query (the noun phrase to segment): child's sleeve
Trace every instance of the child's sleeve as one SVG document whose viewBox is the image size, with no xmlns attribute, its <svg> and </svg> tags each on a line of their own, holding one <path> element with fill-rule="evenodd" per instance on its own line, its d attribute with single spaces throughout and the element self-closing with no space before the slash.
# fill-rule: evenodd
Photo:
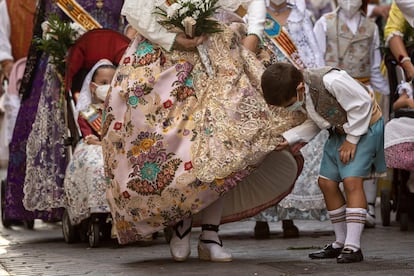
<svg viewBox="0 0 414 276">
<path fill-rule="evenodd" d="M 83 137 L 87 137 L 89 135 L 94 135 L 94 131 L 92 129 L 89 125 L 87 121 L 81 116 L 79 116 L 77 121 L 81 131 Z"/>
<path fill-rule="evenodd" d="M 282 137 L 283 136 L 289 144 L 290 145 L 292 145 L 299 142 L 309 142 L 315 136 L 319 133 L 321 129 L 317 126 L 315 122 L 310 119 L 306 119 L 302 124 L 295 127 L 283 133 Z"/>
<path fill-rule="evenodd" d="M 372 114 L 372 99 L 370 95 L 360 83 L 355 80 L 343 70 L 333 70 L 323 77 L 323 81 L 326 88 L 336 99 L 338 102 L 347 113 L 347 121 L 343 126 L 344 130 L 347 135 L 346 140 L 354 144 L 358 143 L 361 136 L 367 133 Z"/>
</svg>

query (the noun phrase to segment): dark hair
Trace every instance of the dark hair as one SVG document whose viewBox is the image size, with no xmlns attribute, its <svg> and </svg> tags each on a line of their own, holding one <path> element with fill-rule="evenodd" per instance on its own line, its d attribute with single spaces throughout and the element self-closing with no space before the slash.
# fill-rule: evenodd
<svg viewBox="0 0 414 276">
<path fill-rule="evenodd" d="M 116 70 L 116 66 L 111 64 L 103 64 L 99 66 L 98 66 L 92 75 L 92 76 L 91 80 L 94 81 L 98 71 L 101 69 L 112 69 Z"/>
<path fill-rule="evenodd" d="M 290 100 L 297 95 L 296 89 L 299 84 L 303 81 L 303 77 L 302 72 L 295 67 L 289 63 L 276 63 L 271 65 L 266 69 L 262 75 L 261 80 L 261 85 L 265 101 L 270 105 L 281 106 Z"/>
</svg>

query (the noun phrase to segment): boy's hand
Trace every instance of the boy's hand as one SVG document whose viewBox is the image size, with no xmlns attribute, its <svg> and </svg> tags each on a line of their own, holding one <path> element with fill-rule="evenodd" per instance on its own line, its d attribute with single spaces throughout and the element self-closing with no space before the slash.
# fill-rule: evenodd
<svg viewBox="0 0 414 276">
<path fill-rule="evenodd" d="M 301 148 L 305 146 L 308 143 L 302 142 L 298 142 L 300 143 L 293 144 L 290 148 L 291 153 L 294 155 L 296 155 L 300 153 Z"/>
<path fill-rule="evenodd" d="M 281 142 L 276 146 L 275 151 L 280 151 L 285 149 L 289 147 L 289 144 L 287 140 L 282 136 L 280 136 L 281 140 Z"/>
<path fill-rule="evenodd" d="M 345 140 L 338 150 L 340 155 L 340 160 L 345 164 L 346 164 L 353 160 L 355 155 L 357 145 L 351 143 L 346 140 Z"/>
</svg>

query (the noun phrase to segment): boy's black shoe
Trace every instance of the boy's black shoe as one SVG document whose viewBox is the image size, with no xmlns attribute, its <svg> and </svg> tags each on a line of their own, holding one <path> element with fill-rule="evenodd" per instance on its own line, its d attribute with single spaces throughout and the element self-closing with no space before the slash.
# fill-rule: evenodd
<svg viewBox="0 0 414 276">
<path fill-rule="evenodd" d="M 333 248 L 332 244 L 327 244 L 323 249 L 309 254 L 309 257 L 312 259 L 320 259 L 333 258 L 337 258 L 341 253 L 343 248 Z"/>
<path fill-rule="evenodd" d="M 344 248 L 341 253 L 337 258 L 337 263 L 350 263 L 359 262 L 363 261 L 363 255 L 361 249 L 360 249 L 357 251 L 353 251 L 353 250 L 348 248 Z"/>
</svg>

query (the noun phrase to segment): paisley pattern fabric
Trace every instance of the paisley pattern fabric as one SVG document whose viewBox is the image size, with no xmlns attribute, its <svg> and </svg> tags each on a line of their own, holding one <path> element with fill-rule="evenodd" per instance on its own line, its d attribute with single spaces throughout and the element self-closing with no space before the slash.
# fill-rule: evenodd
<svg viewBox="0 0 414 276">
<path fill-rule="evenodd" d="M 109 213 L 110 211 L 105 195 L 107 184 L 104 174 L 104 166 L 102 152 L 102 147 L 99 145 L 89 145 L 81 141 L 77 146 L 66 170 L 66 176 L 64 180 L 65 198 L 65 203 L 72 226 L 80 223 L 85 219 L 89 218 L 92 213 Z"/>
<path fill-rule="evenodd" d="M 254 166 L 280 142 L 280 133 L 301 122 L 304 118 L 284 119 L 277 111 L 269 108 L 261 95 L 259 83 L 264 67 L 251 52 L 240 46 L 240 33 L 224 26 L 222 33 L 211 35 L 207 43 L 208 53 L 216 75 L 212 78 L 208 77 L 196 52 L 173 51 L 168 53 L 141 37 L 137 37 L 127 50 L 114 77 L 104 113 L 102 142 L 106 173 L 110 182 L 107 197 L 120 243 L 133 242 L 191 215 L 196 214 L 233 188 L 252 171 Z"/>
</svg>

